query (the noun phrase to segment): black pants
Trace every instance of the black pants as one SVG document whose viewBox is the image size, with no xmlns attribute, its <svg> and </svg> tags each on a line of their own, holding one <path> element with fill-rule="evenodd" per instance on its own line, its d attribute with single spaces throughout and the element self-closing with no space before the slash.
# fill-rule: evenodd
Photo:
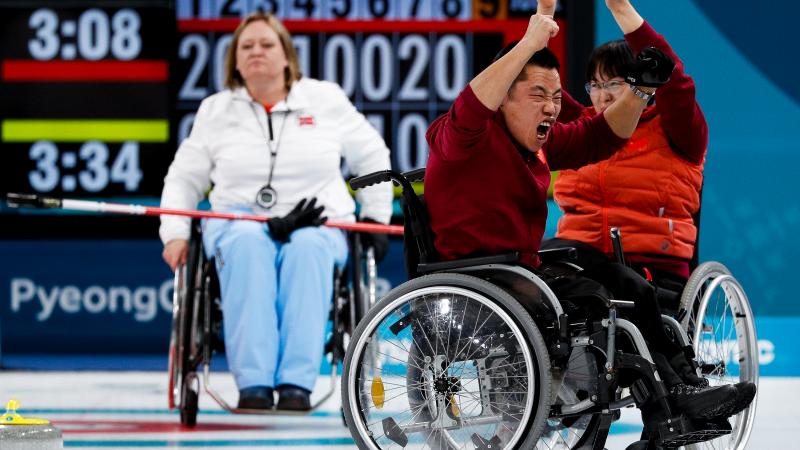
<svg viewBox="0 0 800 450">
<path fill-rule="evenodd" d="M 610 260 L 593 248 L 581 242 L 553 239 L 544 242 L 541 249 L 572 247 L 577 249 L 577 259 L 575 263 L 585 269 L 576 275 L 573 280 L 558 280 L 548 283 L 558 298 L 575 299 L 582 296 L 599 295 L 621 300 L 634 301 L 633 311 L 621 309 L 619 314 L 635 324 L 647 342 L 657 368 L 668 387 L 684 382 L 670 362 L 682 359 L 683 349 L 668 336 L 664 328 L 656 288 L 631 268 Z"/>
</svg>

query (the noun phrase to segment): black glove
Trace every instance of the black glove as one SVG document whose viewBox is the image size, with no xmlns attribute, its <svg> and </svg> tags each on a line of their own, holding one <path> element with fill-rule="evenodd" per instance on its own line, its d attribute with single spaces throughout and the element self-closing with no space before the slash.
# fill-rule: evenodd
<svg viewBox="0 0 800 450">
<path fill-rule="evenodd" d="M 365 250 L 370 246 L 374 248 L 374 252 L 376 263 L 381 262 L 387 255 L 389 248 L 389 239 L 387 235 L 383 233 L 360 233 L 360 238 L 362 246 Z M 362 218 L 362 222 L 371 223 L 381 223 L 373 219 L 365 217 L 366 218 Z"/>
<path fill-rule="evenodd" d="M 327 218 L 320 216 L 325 207 L 321 206 L 315 207 L 316 202 L 316 198 L 311 198 L 311 200 L 303 199 L 286 215 L 282 217 L 273 217 L 267 222 L 272 238 L 277 241 L 282 242 L 288 241 L 291 233 L 295 230 L 303 227 L 312 226 L 318 226 L 324 224 Z"/>
<path fill-rule="evenodd" d="M 668 82 L 675 67 L 675 61 L 668 55 L 662 51 L 654 47 L 649 47 L 644 49 L 637 55 L 636 60 L 632 66 L 627 69 L 626 81 L 632 85 L 642 87 L 660 87 Z"/>
</svg>

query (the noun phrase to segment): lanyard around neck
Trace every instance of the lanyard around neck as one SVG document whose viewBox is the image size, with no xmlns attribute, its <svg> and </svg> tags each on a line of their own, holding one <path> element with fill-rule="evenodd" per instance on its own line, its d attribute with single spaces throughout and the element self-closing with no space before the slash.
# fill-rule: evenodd
<svg viewBox="0 0 800 450">
<path fill-rule="evenodd" d="M 255 102 L 250 102 L 250 105 L 260 129 L 269 149 L 271 157 L 270 160 L 270 169 L 266 186 L 270 188 L 276 162 L 277 153 L 281 143 L 284 134 L 286 122 L 288 121 L 288 114 L 292 113 L 288 106 L 284 112 L 286 115 L 281 125 L 280 132 L 277 138 L 277 142 L 275 142 L 275 138 L 273 130 L 272 119 L 271 120 L 272 112 L 264 108 L 267 116 L 267 130 L 265 130 L 264 126 L 260 121 L 255 105 Z"/>
</svg>

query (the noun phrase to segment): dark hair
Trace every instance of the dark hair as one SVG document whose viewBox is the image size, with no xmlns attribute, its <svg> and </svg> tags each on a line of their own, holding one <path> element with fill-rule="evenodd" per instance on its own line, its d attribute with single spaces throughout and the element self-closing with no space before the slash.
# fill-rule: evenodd
<svg viewBox="0 0 800 450">
<path fill-rule="evenodd" d="M 558 59 L 554 53 L 546 47 L 536 52 L 535 52 L 527 62 L 526 65 L 533 65 L 548 69 L 553 69 L 560 70 L 560 65 Z M 520 42 L 518 41 L 513 41 L 496 54 L 492 62 L 496 61 L 505 55 Z"/>
<path fill-rule="evenodd" d="M 596 73 L 598 72 L 610 78 L 617 77 L 625 77 L 629 69 L 634 63 L 634 58 L 630 48 L 625 40 L 615 40 L 606 43 L 594 49 L 590 56 L 586 72 L 586 77 L 587 81 L 594 79 Z"/>
</svg>

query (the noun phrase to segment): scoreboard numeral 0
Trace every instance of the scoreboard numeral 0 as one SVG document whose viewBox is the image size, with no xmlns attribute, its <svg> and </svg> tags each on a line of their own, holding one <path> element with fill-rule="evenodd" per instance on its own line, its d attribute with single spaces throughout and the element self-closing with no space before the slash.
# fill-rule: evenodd
<svg viewBox="0 0 800 450">
<path fill-rule="evenodd" d="M 448 100 L 454 100 L 462 89 L 466 83 L 466 53 L 464 41 L 453 35 L 445 35 L 438 41 L 434 51 L 434 56 L 438 70 L 434 70 L 434 84 L 437 92 L 441 98 Z M 449 66 L 447 62 L 451 54 L 453 59 L 452 66 L 453 70 L 446 70 Z"/>
<path fill-rule="evenodd" d="M 387 99 L 391 93 L 392 83 L 391 75 L 392 55 L 391 43 L 387 37 L 382 35 L 370 35 L 363 43 L 361 51 L 361 60 L 365 63 L 360 65 L 363 93 L 367 100 L 372 101 L 381 101 Z M 376 65 L 379 67 L 372 67 Z"/>
<path fill-rule="evenodd" d="M 188 137 L 191 131 L 196 114 L 197 113 L 188 113 L 183 116 L 179 122 L 178 126 L 177 137 L 177 144 L 180 145 L 183 140 Z"/>
<path fill-rule="evenodd" d="M 138 13 L 132 9 L 122 9 L 116 12 L 111 19 L 105 11 L 95 8 L 89 9 L 80 14 L 76 25 L 74 21 L 64 20 L 61 27 L 57 13 L 51 9 L 41 8 L 33 12 L 28 21 L 29 27 L 35 31 L 35 37 L 28 41 L 28 49 L 32 57 L 38 60 L 49 60 L 58 56 L 63 47 L 63 55 L 74 54 L 75 46 L 70 43 L 61 44 L 62 36 L 67 38 L 76 36 L 77 50 L 81 57 L 88 60 L 99 60 L 108 56 L 109 51 L 114 58 L 121 60 L 130 60 L 136 58 L 142 50 L 142 40 L 140 35 L 141 19 Z M 72 56 L 65 56 L 65 59 L 72 59 Z"/>
<path fill-rule="evenodd" d="M 397 146 L 394 150 L 395 156 L 396 170 L 403 172 L 420 168 L 425 166 L 428 158 L 428 148 L 425 136 L 426 131 L 428 127 L 428 121 L 424 116 L 418 113 L 411 113 L 402 117 L 399 122 L 397 129 Z"/>
<path fill-rule="evenodd" d="M 353 96 L 355 89 L 355 71 L 352 70 L 355 66 L 355 45 L 351 37 L 341 34 L 337 34 L 328 39 L 326 43 L 323 55 L 324 66 L 323 78 L 327 80 L 336 80 L 348 96 Z M 342 69 L 342 75 L 340 80 L 337 74 L 341 67 Z M 341 55 L 342 65 L 338 64 L 339 59 L 337 55 Z M 346 69 L 351 67 L 351 70 Z"/>
</svg>

